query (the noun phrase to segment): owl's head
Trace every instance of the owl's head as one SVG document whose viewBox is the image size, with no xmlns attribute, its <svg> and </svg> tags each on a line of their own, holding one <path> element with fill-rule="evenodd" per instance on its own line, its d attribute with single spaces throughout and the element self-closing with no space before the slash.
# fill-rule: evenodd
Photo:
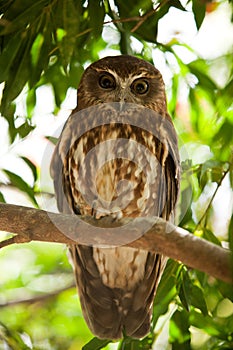
<svg viewBox="0 0 233 350">
<path fill-rule="evenodd" d="M 86 108 L 95 105 L 103 103 L 119 102 L 124 103 L 135 103 L 149 108 L 163 114 L 166 110 L 166 100 L 163 80 L 160 72 L 151 64 L 141 59 L 127 55 L 123 55 L 119 56 L 109 56 L 99 60 L 88 67 L 83 74 L 78 90 L 78 110 Z"/>
</svg>

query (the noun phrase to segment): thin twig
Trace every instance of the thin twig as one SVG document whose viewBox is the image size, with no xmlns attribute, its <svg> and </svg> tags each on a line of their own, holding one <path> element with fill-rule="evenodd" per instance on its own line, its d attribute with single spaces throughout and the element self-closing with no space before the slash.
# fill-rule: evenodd
<svg viewBox="0 0 233 350">
<path fill-rule="evenodd" d="M 227 169 L 227 170 L 223 172 L 223 175 L 218 183 L 216 188 L 210 200 L 206 209 L 196 225 L 194 232 L 195 231 L 196 231 L 200 225 L 202 221 L 206 216 L 210 208 L 217 193 L 224 179 L 228 173 L 229 171 L 229 169 Z"/>
<path fill-rule="evenodd" d="M 63 287 L 54 291 L 50 293 L 47 293 L 35 296 L 31 298 L 15 300 L 9 301 L 5 303 L 0 304 L 0 308 L 1 308 L 18 305 L 21 304 L 30 304 L 30 305 L 34 303 L 43 302 L 47 300 L 48 299 L 53 298 L 63 292 L 75 287 L 75 283 L 71 283 L 65 287 Z"/>
<path fill-rule="evenodd" d="M 107 21 L 103 22 L 103 27 L 104 25 L 121 23 L 134 22 L 138 22 L 131 30 L 130 32 L 133 33 L 150 17 L 161 7 L 167 3 L 168 1 L 169 0 L 164 0 L 164 2 L 157 5 L 155 9 L 153 9 L 146 13 L 142 16 L 135 16 L 124 18 L 114 19 Z M 91 32 L 93 29 L 94 28 L 90 27 L 81 32 L 76 34 L 75 36 L 76 38 L 81 37 L 81 36 Z M 50 56 L 60 48 L 57 46 L 50 51 L 49 56 Z"/>
<path fill-rule="evenodd" d="M 164 0 L 163 4 L 162 2 L 158 4 L 155 8 L 156 9 L 153 9 L 142 16 L 140 18 L 139 22 L 131 29 L 131 33 L 134 33 L 144 22 L 156 12 L 157 12 L 159 8 L 166 4 L 168 1 L 169 0 Z"/>
</svg>

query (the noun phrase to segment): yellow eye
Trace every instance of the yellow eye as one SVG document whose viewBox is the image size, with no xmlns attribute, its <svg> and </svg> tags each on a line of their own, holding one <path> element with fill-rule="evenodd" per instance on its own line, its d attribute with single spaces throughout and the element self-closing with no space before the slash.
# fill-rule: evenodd
<svg viewBox="0 0 233 350">
<path fill-rule="evenodd" d="M 99 85 L 104 89 L 108 89 L 110 90 L 115 88 L 116 84 L 115 80 L 113 76 L 109 74 L 104 74 L 100 76 L 99 81 Z"/>
<path fill-rule="evenodd" d="M 147 80 L 139 78 L 140 79 L 137 79 L 132 83 L 131 88 L 135 93 L 140 94 L 145 94 L 149 89 L 149 84 Z"/>
</svg>

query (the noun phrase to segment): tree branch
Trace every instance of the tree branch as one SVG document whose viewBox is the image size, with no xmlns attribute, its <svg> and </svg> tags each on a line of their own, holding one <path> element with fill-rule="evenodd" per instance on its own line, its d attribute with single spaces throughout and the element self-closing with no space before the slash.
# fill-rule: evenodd
<svg viewBox="0 0 233 350">
<path fill-rule="evenodd" d="M 60 294 L 61 293 L 66 291 L 72 288 L 75 288 L 76 286 L 77 285 L 73 282 L 66 286 L 49 293 L 39 294 L 41 295 L 34 296 L 30 298 L 21 299 L 9 301 L 4 303 L 0 303 L 0 309 L 6 307 L 13 306 L 21 304 L 27 304 L 40 303 L 46 301 L 51 298 L 53 298 Z"/>
<path fill-rule="evenodd" d="M 230 251 L 191 234 L 187 231 L 163 220 L 163 219 L 155 217 L 136 218 L 126 218 L 116 221 L 111 217 L 107 217 L 97 220 L 94 217 L 59 214 L 52 213 L 32 208 L 0 203 L 0 231 L 5 231 L 13 233 L 17 235 L 0 243 L 0 248 L 13 243 L 21 243 L 33 241 L 39 241 L 54 242 L 66 244 L 84 244 L 92 246 L 96 246 L 109 247 L 122 245 L 130 247 L 137 248 L 159 253 L 180 261 L 192 268 L 200 270 L 210 275 L 229 283 L 233 283 L 233 277 L 231 269 L 231 255 Z"/>
</svg>

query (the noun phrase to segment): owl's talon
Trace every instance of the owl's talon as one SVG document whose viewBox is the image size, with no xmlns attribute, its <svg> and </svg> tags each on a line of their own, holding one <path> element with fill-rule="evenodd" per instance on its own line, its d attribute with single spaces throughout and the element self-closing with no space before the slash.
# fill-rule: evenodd
<svg viewBox="0 0 233 350">
<path fill-rule="evenodd" d="M 91 214 L 94 218 L 98 220 L 104 217 L 109 215 L 109 211 L 105 210 L 102 208 L 98 208 L 98 204 L 97 201 L 94 201 L 92 204 L 92 209 Z"/>
</svg>

